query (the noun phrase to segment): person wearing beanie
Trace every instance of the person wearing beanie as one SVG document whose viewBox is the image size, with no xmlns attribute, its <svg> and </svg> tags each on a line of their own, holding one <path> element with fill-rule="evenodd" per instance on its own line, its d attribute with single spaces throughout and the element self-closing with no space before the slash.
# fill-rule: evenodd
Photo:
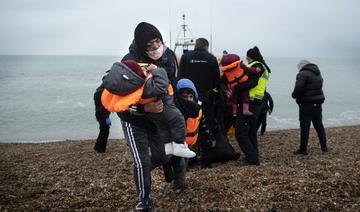
<svg viewBox="0 0 360 212">
<path fill-rule="evenodd" d="M 149 118 L 146 114 L 151 114 L 158 113 L 164 110 L 165 103 L 161 98 L 155 101 L 147 103 L 132 105 L 130 109 L 126 111 L 117 113 L 121 120 L 123 130 L 125 138 L 132 148 L 131 150 L 134 154 L 133 163 L 135 168 L 134 173 L 135 184 L 138 192 L 139 201 L 135 208 L 137 210 L 149 210 L 151 207 L 150 195 L 151 189 L 151 182 L 150 171 L 157 166 L 168 163 L 168 158 L 165 154 L 165 145 L 159 142 L 160 138 L 157 127 Z M 129 47 L 129 51 L 122 59 L 122 61 L 128 60 L 132 60 L 138 63 L 154 64 L 159 68 L 163 68 L 166 72 L 168 78 L 171 84 L 175 86 L 176 80 L 175 74 L 178 66 L 175 54 L 171 49 L 165 47 L 161 34 L 155 26 L 149 23 L 141 22 L 136 27 L 134 31 L 134 38 Z M 150 156 L 149 148 L 151 152 Z"/>
<path fill-rule="evenodd" d="M 297 75 L 294 89 L 292 95 L 299 107 L 299 111 L 300 129 L 301 133 L 300 138 L 300 148 L 293 153 L 296 155 L 300 154 L 304 155 L 308 155 L 307 148 L 309 136 L 309 131 L 311 123 L 312 122 L 318 136 L 322 153 L 323 152 L 327 152 L 328 150 L 325 131 L 322 120 L 322 104 L 324 103 L 325 99 L 324 93 L 322 88 L 323 86 L 323 79 L 320 70 L 317 65 L 314 64 L 307 60 L 302 60 L 298 63 L 297 67 L 299 71 Z"/>
<path fill-rule="evenodd" d="M 175 86 L 176 80 L 175 74 L 178 65 L 177 64 L 175 53 L 164 45 L 163 39 L 161 34 L 159 30 L 153 25 L 149 23 L 145 22 L 140 22 L 136 27 L 134 31 L 134 38 L 132 43 L 129 48 L 129 53 L 121 60 L 133 60 L 137 62 L 144 63 L 150 63 L 155 65 L 159 67 L 165 68 L 169 79 L 172 85 Z"/>
<path fill-rule="evenodd" d="M 256 125 L 260 115 L 263 104 L 263 100 L 265 92 L 267 86 L 267 82 L 270 76 L 270 70 L 266 64 L 257 46 L 248 50 L 247 53 L 248 67 L 253 69 L 258 70 L 256 74 L 251 75 L 252 78 L 249 83 L 239 84 L 234 87 L 234 94 L 240 94 L 245 90 L 249 90 L 249 110 L 254 114 L 250 116 L 245 116 L 241 113 L 237 113 L 236 120 L 236 124 L 235 135 L 240 147 L 245 155 L 245 159 L 244 163 L 250 165 L 260 165 L 259 154 L 257 139 L 257 130 Z M 243 103 L 241 98 L 238 98 L 239 101 L 238 108 L 240 112 L 243 108 Z"/>
</svg>

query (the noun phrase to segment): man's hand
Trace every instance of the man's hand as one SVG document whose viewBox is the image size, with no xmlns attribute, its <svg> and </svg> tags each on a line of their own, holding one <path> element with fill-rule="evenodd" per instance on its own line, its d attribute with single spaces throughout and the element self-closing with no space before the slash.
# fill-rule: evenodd
<svg viewBox="0 0 360 212">
<path fill-rule="evenodd" d="M 144 110 L 145 112 L 154 113 L 159 113 L 163 111 L 163 104 L 162 100 L 159 100 L 155 102 L 151 102 L 144 105 Z"/>
</svg>

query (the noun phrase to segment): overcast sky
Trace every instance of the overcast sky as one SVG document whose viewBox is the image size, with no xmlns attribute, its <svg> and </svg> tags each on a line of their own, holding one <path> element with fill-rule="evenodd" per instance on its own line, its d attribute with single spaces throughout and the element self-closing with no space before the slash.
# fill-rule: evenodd
<svg viewBox="0 0 360 212">
<path fill-rule="evenodd" d="M 285 0 L 260 0 L 256 1 L 228 0 L 105 0 L 0 0 L 0 54 L 102 55 L 125 55 L 133 38 L 133 31 L 137 24 L 142 21 L 150 22 L 159 28 L 167 45 L 173 47 L 182 23 L 182 14 L 186 14 L 186 20 L 194 36 L 209 38 L 212 34 L 212 49 L 214 54 L 219 55 L 225 49 L 229 51 L 244 55 L 249 48 L 257 45 L 265 56 L 318 57 L 360 57 L 360 0 L 303 0 L 299 1 Z M 170 45 L 170 31 L 172 43 Z"/>
</svg>

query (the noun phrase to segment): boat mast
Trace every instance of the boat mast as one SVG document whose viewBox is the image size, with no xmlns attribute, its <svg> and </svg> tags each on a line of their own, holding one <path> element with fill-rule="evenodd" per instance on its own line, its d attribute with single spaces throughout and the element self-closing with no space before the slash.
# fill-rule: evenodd
<svg viewBox="0 0 360 212">
<path fill-rule="evenodd" d="M 185 21 L 185 14 L 182 15 L 183 20 L 183 24 L 179 26 L 181 26 L 181 30 L 178 35 L 178 37 L 175 43 L 174 53 L 175 51 L 176 53 L 176 49 L 178 46 L 182 47 L 183 51 L 183 53 L 187 52 L 189 50 L 189 46 L 195 46 L 195 38 L 193 36 L 188 38 L 187 36 L 186 38 L 186 31 L 189 31 L 191 35 L 192 34 L 188 26 Z M 183 38 L 179 38 L 179 35 L 181 31 L 183 35 Z"/>
</svg>

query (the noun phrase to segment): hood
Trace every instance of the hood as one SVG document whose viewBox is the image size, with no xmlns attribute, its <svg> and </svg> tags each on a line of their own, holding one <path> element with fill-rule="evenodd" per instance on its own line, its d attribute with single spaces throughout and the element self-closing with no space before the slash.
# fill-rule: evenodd
<svg viewBox="0 0 360 212">
<path fill-rule="evenodd" d="M 306 65 L 312 63 L 307 60 L 303 59 L 302 61 L 301 59 L 297 65 L 297 67 L 299 71 Z"/>
<path fill-rule="evenodd" d="M 176 92 L 180 92 L 178 91 L 183 88 L 188 88 L 192 90 L 195 94 L 195 100 L 197 103 L 198 99 L 198 94 L 196 89 L 195 86 L 191 80 L 187 79 L 181 79 L 177 82 L 176 87 Z"/>
<path fill-rule="evenodd" d="M 306 70 L 313 72 L 315 75 L 320 75 L 320 71 L 317 65 L 313 64 L 309 63 L 311 64 L 304 65 L 301 69 L 300 72 Z"/>
</svg>

